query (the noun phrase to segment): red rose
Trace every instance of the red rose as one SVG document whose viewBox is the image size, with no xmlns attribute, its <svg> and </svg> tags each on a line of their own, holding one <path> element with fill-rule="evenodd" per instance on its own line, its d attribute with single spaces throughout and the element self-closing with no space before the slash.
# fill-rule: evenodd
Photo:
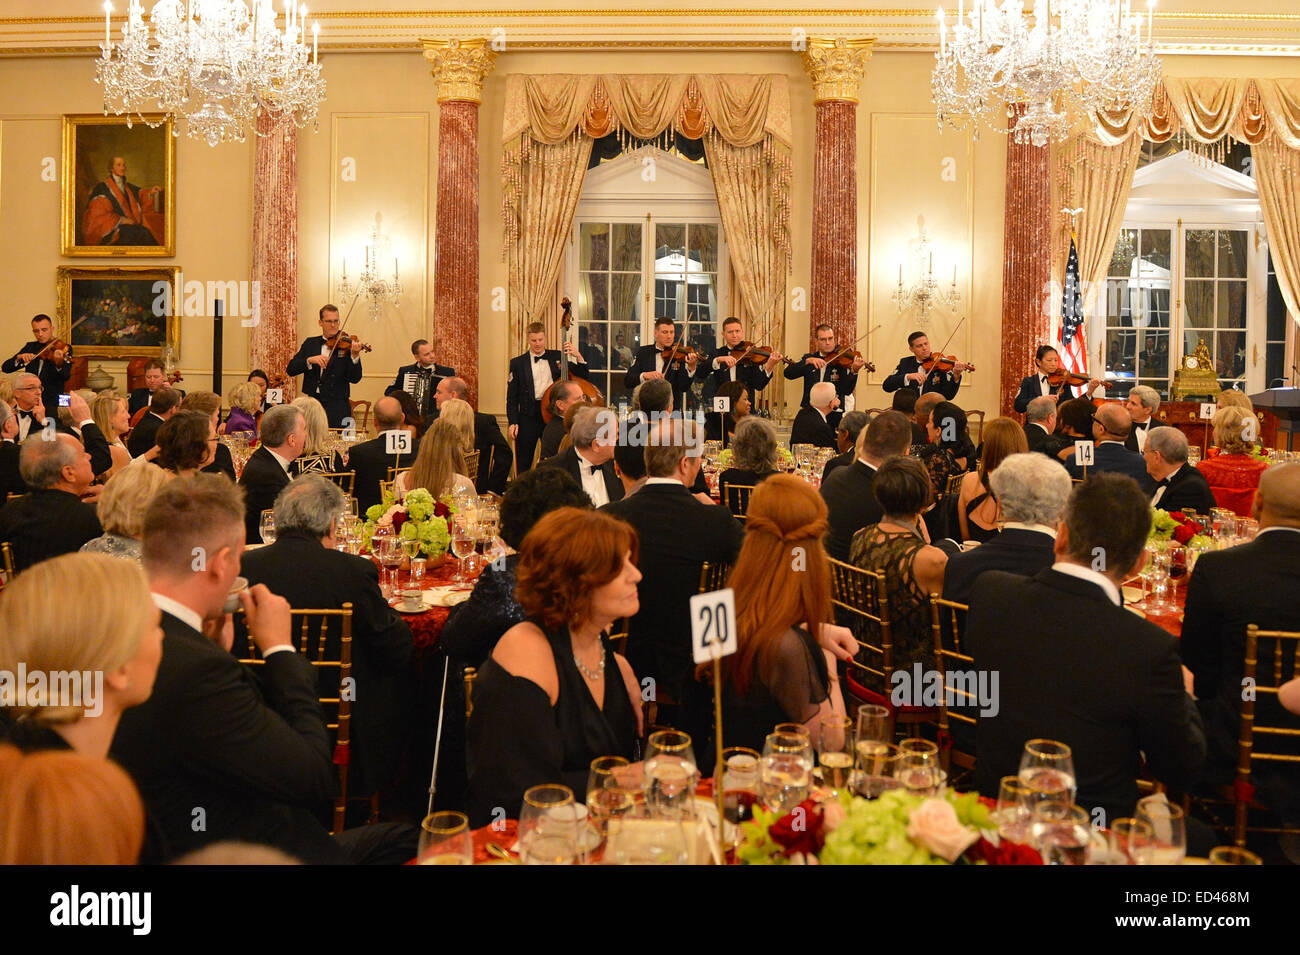
<svg viewBox="0 0 1300 955">
<path fill-rule="evenodd" d="M 402 526 L 409 518 L 406 513 L 399 511 L 393 514 L 392 523 L 394 533 L 399 533 Z"/>
<path fill-rule="evenodd" d="M 436 500 L 433 513 L 435 517 L 447 517 L 450 513 L 450 508 L 442 500 Z"/>
<path fill-rule="evenodd" d="M 996 847 L 983 836 L 967 853 L 967 857 L 973 862 L 983 861 L 990 865 L 1043 865 L 1039 852 L 1028 846 L 1003 839 Z"/>
<path fill-rule="evenodd" d="M 822 837 L 823 822 L 821 807 L 814 801 L 810 799 L 803 802 L 793 810 L 773 823 L 769 829 L 769 837 L 784 849 L 787 854 L 798 852 L 815 855 L 821 851 L 824 841 Z"/>
<path fill-rule="evenodd" d="M 1189 519 L 1182 511 L 1172 511 L 1167 514 L 1180 525 L 1186 523 Z"/>
<path fill-rule="evenodd" d="M 1175 541 L 1180 544 L 1186 544 L 1195 536 L 1199 529 L 1198 526 L 1189 522 L 1184 524 L 1180 524 L 1174 531 L 1172 536 Z"/>
</svg>

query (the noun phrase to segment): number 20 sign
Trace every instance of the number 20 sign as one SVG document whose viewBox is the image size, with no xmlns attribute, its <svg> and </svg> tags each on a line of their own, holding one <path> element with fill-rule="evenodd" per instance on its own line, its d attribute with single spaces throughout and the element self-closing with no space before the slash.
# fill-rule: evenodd
<svg viewBox="0 0 1300 955">
<path fill-rule="evenodd" d="M 736 652 L 738 645 L 735 626 L 734 590 L 729 588 L 696 595 L 690 598 L 690 610 L 694 659 L 695 663 L 706 663 L 726 656 Z"/>
</svg>

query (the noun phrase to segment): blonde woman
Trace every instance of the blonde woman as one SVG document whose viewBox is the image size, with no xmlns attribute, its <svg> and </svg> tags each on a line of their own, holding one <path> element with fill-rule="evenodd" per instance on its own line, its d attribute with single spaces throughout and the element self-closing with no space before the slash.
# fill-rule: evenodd
<svg viewBox="0 0 1300 955">
<path fill-rule="evenodd" d="M 301 396 L 292 401 L 291 405 L 302 410 L 306 424 L 306 437 L 303 453 L 291 463 L 290 469 L 293 476 L 310 473 L 338 472 L 344 469 L 343 461 L 337 453 L 329 449 L 330 434 L 328 417 L 321 403 L 315 397 Z"/>
<path fill-rule="evenodd" d="M 399 498 L 403 498 L 408 491 L 415 488 L 425 488 L 436 498 L 451 495 L 476 494 L 474 483 L 463 473 L 466 469 L 459 430 L 440 417 L 429 429 L 421 441 L 415 462 L 411 469 L 398 475 L 395 489 Z"/>
<path fill-rule="evenodd" d="M 228 395 L 230 411 L 221 433 L 228 434 L 243 432 L 251 432 L 255 438 L 258 431 L 258 420 L 262 398 L 261 388 L 256 381 L 246 381 L 235 386 Z"/>
<path fill-rule="evenodd" d="M 437 420 L 445 421 L 456 429 L 460 437 L 461 447 L 462 452 L 467 453 L 473 450 L 475 445 L 474 434 L 474 412 L 471 406 L 462 399 L 457 398 L 444 401 L 439 410 L 439 416 Z"/>
<path fill-rule="evenodd" d="M 1200 461 L 1197 466 L 1208 482 L 1217 504 L 1230 509 L 1239 516 L 1246 517 L 1251 516 L 1251 510 L 1261 475 L 1267 467 L 1267 462 L 1252 453 L 1259 440 L 1259 420 L 1253 413 L 1238 406 L 1229 405 L 1220 408 L 1211 420 L 1214 442 L 1219 454 Z"/>
<path fill-rule="evenodd" d="M 1220 392 L 1217 402 L 1217 406 L 1220 410 L 1231 407 L 1238 408 L 1248 414 L 1253 413 L 1254 409 L 1250 397 L 1243 393 L 1234 389 L 1227 389 Z"/>
<path fill-rule="evenodd" d="M 172 475 L 156 464 L 141 459 L 134 462 L 108 482 L 96 505 L 97 515 L 105 533 L 81 546 L 81 552 L 105 554 L 130 560 L 139 564 L 141 560 L 141 541 L 145 512 L 157 492 Z"/>
<path fill-rule="evenodd" d="M 91 412 L 93 420 L 109 443 L 112 465 L 105 475 L 105 479 L 112 476 L 130 464 L 131 456 L 122 439 L 122 435 L 130 430 L 130 417 L 128 411 L 127 399 L 110 389 L 97 394 L 91 404 Z"/>
</svg>

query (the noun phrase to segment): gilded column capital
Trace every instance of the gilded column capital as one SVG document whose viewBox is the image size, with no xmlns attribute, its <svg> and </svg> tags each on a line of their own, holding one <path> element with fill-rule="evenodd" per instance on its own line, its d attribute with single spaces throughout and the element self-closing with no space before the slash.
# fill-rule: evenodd
<svg viewBox="0 0 1300 955">
<path fill-rule="evenodd" d="M 435 40 L 422 38 L 423 56 L 433 63 L 432 75 L 437 82 L 437 101 L 467 101 L 477 103 L 481 101 L 483 81 L 493 68 L 497 53 L 486 38 Z"/>
<path fill-rule="evenodd" d="M 856 39 L 836 38 L 810 38 L 806 39 L 806 47 L 801 53 L 802 64 L 814 85 L 815 102 L 838 100 L 855 103 L 859 102 L 859 93 L 867 62 L 870 58 L 875 38 Z"/>
</svg>

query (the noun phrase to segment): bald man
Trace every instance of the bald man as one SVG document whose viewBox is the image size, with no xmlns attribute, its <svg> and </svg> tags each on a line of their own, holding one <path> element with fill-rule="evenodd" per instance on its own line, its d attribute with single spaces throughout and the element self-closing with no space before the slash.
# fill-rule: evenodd
<svg viewBox="0 0 1300 955">
<path fill-rule="evenodd" d="M 401 406 L 395 397 L 385 396 L 373 405 L 373 414 L 379 434 L 373 439 L 354 445 L 349 451 L 347 468 L 355 473 L 353 492 L 362 516 L 369 507 L 381 502 L 380 482 L 389 479 L 389 470 L 409 466 L 414 462 L 416 448 L 412 440 L 409 453 L 397 453 L 390 451 L 389 432 L 400 432 L 409 436 L 409 432 L 401 431 L 404 418 Z"/>
<path fill-rule="evenodd" d="M 1262 630 L 1300 631 L 1300 521 L 1300 463 L 1274 466 L 1263 472 L 1252 510 L 1260 529 L 1254 541 L 1225 550 L 1206 552 L 1198 558 L 1189 582 L 1180 650 L 1184 665 L 1193 674 L 1195 693 L 1204 721 L 1208 746 L 1207 783 L 1230 783 L 1236 762 L 1247 624 L 1254 624 Z M 1276 769 L 1255 763 L 1250 777 L 1268 806 L 1292 824 L 1300 822 L 1300 767 Z M 1300 718 L 1284 716 L 1270 693 L 1256 695 L 1258 720 L 1300 728 Z M 1272 749 L 1274 745 L 1257 735 L 1256 749 Z M 1262 659 L 1261 678 L 1268 668 Z"/>
<path fill-rule="evenodd" d="M 1149 497 L 1154 491 L 1155 483 L 1148 473 L 1141 456 L 1125 447 L 1132 425 L 1132 420 L 1128 411 L 1120 403 L 1107 403 L 1096 409 L 1093 418 L 1093 438 L 1095 445 L 1095 459 L 1093 465 L 1081 466 L 1071 460 L 1066 463 L 1072 478 L 1080 478 L 1100 472 L 1115 472 L 1129 475 Z"/>
</svg>

